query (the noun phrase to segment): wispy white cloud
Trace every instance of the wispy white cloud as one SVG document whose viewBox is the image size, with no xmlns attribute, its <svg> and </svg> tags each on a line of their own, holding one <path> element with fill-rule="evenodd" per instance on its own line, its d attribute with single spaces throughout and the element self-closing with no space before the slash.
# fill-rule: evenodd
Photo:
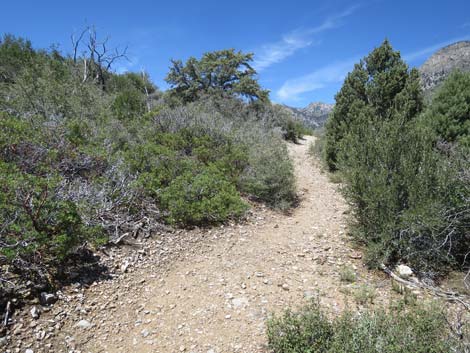
<svg viewBox="0 0 470 353">
<path fill-rule="evenodd" d="M 288 80 L 276 92 L 277 99 L 282 102 L 293 102 L 300 101 L 302 94 L 330 86 L 331 85 L 341 83 L 349 72 L 353 69 L 355 63 L 359 62 L 360 56 L 346 60 L 337 62 L 320 68 L 312 72 L 300 77 Z M 428 56 L 444 46 L 463 40 L 470 40 L 470 35 L 469 35 L 454 38 L 423 48 L 417 50 L 413 52 L 405 53 L 402 57 L 409 63 Z"/>
<path fill-rule="evenodd" d="M 318 26 L 305 29 L 297 29 L 288 33 L 283 35 L 280 41 L 263 45 L 257 52 L 254 62 L 254 66 L 257 71 L 261 71 L 269 67 L 274 64 L 282 62 L 299 50 L 320 42 L 318 39 L 314 39 L 314 36 L 325 31 L 336 28 L 342 25 L 342 20 L 346 17 L 351 15 L 360 5 L 355 5 L 340 13 L 330 16 L 326 19 Z"/>
<path fill-rule="evenodd" d="M 358 62 L 359 58 L 353 58 L 348 60 L 338 62 L 328 65 L 306 75 L 286 81 L 276 93 L 278 100 L 285 102 L 292 102 L 299 101 L 300 97 L 303 93 L 310 92 L 328 86 L 328 85 L 342 82 L 346 76 L 352 69 L 355 62 Z"/>
<path fill-rule="evenodd" d="M 416 50 L 416 51 L 403 54 L 403 58 L 408 62 L 412 62 L 423 58 L 428 56 L 443 47 L 459 41 L 465 40 L 469 40 L 470 39 L 470 35 L 466 35 L 466 36 L 457 37 L 423 48 Z"/>
<path fill-rule="evenodd" d="M 470 22 L 465 22 L 467 23 L 463 23 L 461 26 L 461 28 L 470 28 Z"/>
<path fill-rule="evenodd" d="M 254 63 L 254 67 L 257 71 L 261 71 L 274 64 L 281 62 L 288 57 L 292 55 L 298 50 L 309 46 L 312 44 L 312 40 L 304 36 L 300 35 L 296 33 L 291 33 L 284 36 L 280 42 L 268 44 L 263 46 L 255 58 Z"/>
</svg>

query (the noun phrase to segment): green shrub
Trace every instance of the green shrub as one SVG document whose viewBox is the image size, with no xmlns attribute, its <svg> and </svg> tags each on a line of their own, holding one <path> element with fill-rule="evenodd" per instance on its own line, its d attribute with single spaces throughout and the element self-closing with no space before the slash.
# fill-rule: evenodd
<svg viewBox="0 0 470 353">
<path fill-rule="evenodd" d="M 163 110 L 156 118 L 160 129 L 167 132 L 176 133 L 183 131 L 190 131 L 192 136 L 213 141 L 201 149 L 204 153 L 199 156 L 200 161 L 210 155 L 212 163 L 216 164 L 219 170 L 224 171 L 237 186 L 239 191 L 256 200 L 262 201 L 275 208 L 286 209 L 292 206 L 296 200 L 295 178 L 293 172 L 293 166 L 287 151 L 287 146 L 283 143 L 281 134 L 269 124 L 259 119 L 253 112 L 245 111 L 246 107 L 239 106 L 240 102 L 235 102 L 231 99 L 214 100 L 213 96 L 211 99 L 181 108 Z M 195 139 L 185 148 L 185 152 L 192 152 Z"/>
<path fill-rule="evenodd" d="M 64 176 L 59 174 L 60 168 L 64 174 L 69 174 L 69 163 L 78 165 L 81 157 L 64 142 L 61 150 L 56 149 L 53 141 L 45 139 L 50 136 L 39 134 L 32 129 L 31 124 L 4 114 L 0 114 L 0 221 L 3 226 L 0 230 L 1 240 L 0 249 L 12 264 L 19 259 L 40 267 L 44 265 L 53 271 L 51 267 L 60 263 L 70 254 L 85 243 L 101 242 L 105 235 L 97 227 L 85 224 L 74 201 L 62 193 L 62 186 L 65 182 Z"/>
<path fill-rule="evenodd" d="M 412 119 L 421 111 L 423 104 L 423 96 L 420 87 L 419 74 L 416 69 L 408 70 L 408 66 L 401 58 L 399 52 L 394 51 L 387 39 L 381 46 L 373 50 L 369 55 L 359 62 L 347 76 L 341 89 L 335 97 L 336 103 L 332 113 L 327 120 L 326 127 L 325 160 L 330 170 L 334 171 L 338 169 L 338 156 L 342 148 L 341 141 L 356 125 L 372 123 L 373 120 L 378 122 L 390 120 L 399 115 L 406 121 Z"/>
<path fill-rule="evenodd" d="M 199 171 L 187 172 L 177 177 L 170 183 L 168 187 L 162 190 L 160 196 L 160 203 L 164 209 L 168 212 L 167 220 L 171 223 L 175 223 L 183 225 L 202 225 L 219 223 L 231 218 L 237 218 L 243 215 L 247 208 L 247 206 L 241 199 L 234 185 L 227 181 L 223 173 L 214 167 L 207 167 Z"/>
<path fill-rule="evenodd" d="M 374 300 L 376 297 L 376 293 L 375 288 L 364 284 L 357 287 L 355 289 L 353 293 L 354 299 L 358 305 L 364 305 L 373 304 Z"/>
<path fill-rule="evenodd" d="M 432 277 L 444 273 L 451 267 L 465 268 L 468 263 L 465 254 L 470 245 L 470 235 L 466 229 L 470 216 L 470 211 L 466 205 L 470 198 L 469 173 L 462 172 L 470 168 L 469 159 L 460 147 L 441 146 L 439 151 L 431 128 L 427 126 L 428 119 L 419 119 L 422 101 L 417 73 L 413 70 L 409 71 L 397 52 L 393 51 L 387 42 L 361 62 L 347 78 L 337 98 L 335 110 L 326 127 L 326 158 L 330 168 L 338 170 L 345 184 L 344 193 L 354 206 L 354 214 L 357 221 L 353 228 L 356 238 L 367 246 L 366 260 L 370 265 L 393 264 L 400 261 L 409 263 L 415 271 Z"/>
<path fill-rule="evenodd" d="M 419 306 L 411 308 L 406 308 L 402 305 L 392 306 L 387 310 L 379 309 L 356 314 L 345 312 L 333 319 L 329 319 L 327 315 L 318 304 L 314 303 L 297 312 L 288 311 L 282 316 L 269 320 L 267 329 L 269 346 L 275 353 L 312 353 L 316 352 L 333 353 L 402 353 L 417 352 L 428 353 L 449 352 L 458 347 L 459 342 L 451 336 L 445 317 L 438 309 L 432 306 Z"/>
<path fill-rule="evenodd" d="M 269 347 L 274 353 L 303 353 L 326 352 L 331 343 L 332 338 L 334 334 L 334 327 L 327 317 L 325 313 L 319 308 L 319 304 L 313 302 L 301 311 L 295 312 L 288 310 L 282 316 L 272 318 L 268 321 L 267 328 Z"/>
<path fill-rule="evenodd" d="M 355 282 L 357 278 L 357 276 L 354 270 L 349 266 L 343 266 L 340 270 L 339 275 L 340 273 L 340 279 L 342 282 L 351 283 Z"/>
<path fill-rule="evenodd" d="M 116 117 L 123 120 L 128 119 L 134 119 L 145 113 L 145 100 L 142 94 L 135 90 L 127 90 L 118 94 L 114 100 L 112 104 L 111 108 Z"/>
<path fill-rule="evenodd" d="M 470 148 L 470 73 L 457 72 L 450 75 L 442 84 L 434 95 L 430 104 L 425 111 L 423 118 L 426 125 L 430 126 L 440 140 L 447 142 L 457 142 L 463 146 Z"/>
<path fill-rule="evenodd" d="M 76 204 L 69 200 L 62 200 L 58 192 L 58 185 L 60 178 L 50 176 L 46 178 L 23 173 L 11 164 L 0 162 L 0 182 L 2 186 L 0 190 L 0 220 L 3 226 L 1 230 L 2 239 L 0 251 L 13 263 L 19 259 L 26 262 L 49 266 L 61 263 L 67 256 L 75 251 L 77 247 L 88 241 L 92 242 L 101 241 L 104 236 L 99 234 L 98 228 L 86 226 L 78 213 Z"/>
<path fill-rule="evenodd" d="M 249 149 L 248 165 L 241 177 L 240 184 L 241 190 L 253 196 L 257 199 L 263 201 L 276 208 L 283 210 L 290 208 L 296 201 L 295 179 L 294 175 L 292 162 L 288 156 L 287 147 L 280 141 L 264 139 L 261 144 L 255 144 Z"/>
<path fill-rule="evenodd" d="M 465 227 L 469 218 L 469 213 L 465 205 L 469 201 L 470 189 L 467 183 L 468 177 L 463 176 L 461 171 L 466 169 L 470 166 L 468 158 L 464 159 L 456 155 L 451 158 L 444 157 L 434 149 L 429 131 L 418 128 L 414 122 L 389 121 L 376 128 L 366 125 L 354 130 L 343 140 L 344 157 L 341 153 L 339 158 L 342 164 L 341 173 L 346 182 L 345 193 L 355 206 L 355 214 L 357 221 L 353 231 L 358 240 L 364 242 L 367 247 L 367 262 L 375 267 L 383 263 L 407 262 L 416 270 L 431 276 L 445 272 L 449 267 L 465 265 L 464 251 L 470 244 L 470 239 Z"/>
<path fill-rule="evenodd" d="M 36 54 L 32 47 L 31 42 L 22 38 L 18 38 L 10 34 L 6 34 L 0 40 L 0 82 L 6 82 L 10 83 L 14 82 L 17 75 L 28 65 L 32 62 Z"/>
<path fill-rule="evenodd" d="M 314 141 L 310 143 L 309 147 L 308 152 L 310 156 L 315 158 L 321 163 L 322 167 L 327 167 L 326 163 L 325 150 L 326 139 L 325 132 L 323 129 L 318 129 L 314 131 L 313 135 L 316 139 Z M 335 174 L 330 174 L 333 175 Z"/>
</svg>

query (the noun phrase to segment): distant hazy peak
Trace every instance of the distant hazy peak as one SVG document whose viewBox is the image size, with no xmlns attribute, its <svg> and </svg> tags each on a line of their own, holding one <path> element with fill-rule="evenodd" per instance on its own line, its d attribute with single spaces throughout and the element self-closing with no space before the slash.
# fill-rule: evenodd
<svg viewBox="0 0 470 353">
<path fill-rule="evenodd" d="M 307 125 L 313 128 L 318 128 L 323 126 L 329 114 L 332 110 L 335 105 L 321 102 L 314 102 L 303 108 L 297 108 L 286 106 L 284 107 L 291 111 L 295 116 L 301 120 Z"/>
</svg>

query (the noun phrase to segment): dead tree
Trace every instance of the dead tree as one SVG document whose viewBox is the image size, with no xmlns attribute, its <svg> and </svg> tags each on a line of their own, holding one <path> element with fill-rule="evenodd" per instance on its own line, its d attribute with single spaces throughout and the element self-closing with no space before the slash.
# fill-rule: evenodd
<svg viewBox="0 0 470 353">
<path fill-rule="evenodd" d="M 146 97 L 146 100 L 147 112 L 149 112 L 151 111 L 150 98 L 149 89 L 148 91 L 147 83 L 148 81 L 146 72 L 142 69 L 141 73 L 143 84 L 144 82 L 144 89 Z"/>
<path fill-rule="evenodd" d="M 82 53 L 84 65 L 83 72 L 83 82 L 85 82 L 91 78 L 97 82 L 104 91 L 106 88 L 106 73 L 112 70 L 112 65 L 117 61 L 121 59 L 127 59 L 127 46 L 122 50 L 115 48 L 110 49 L 108 45 L 109 37 L 107 37 L 103 40 L 99 40 L 95 26 L 89 26 L 83 30 L 77 38 L 73 35 L 71 37 L 73 49 L 73 59 L 74 63 L 77 63 L 80 48 L 84 48 L 84 52 Z M 84 36 L 88 33 L 87 37 Z"/>
</svg>

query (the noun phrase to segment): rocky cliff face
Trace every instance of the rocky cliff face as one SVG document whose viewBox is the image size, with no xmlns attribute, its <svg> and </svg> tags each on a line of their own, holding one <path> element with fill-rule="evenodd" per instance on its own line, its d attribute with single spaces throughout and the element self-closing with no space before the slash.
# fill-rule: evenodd
<svg viewBox="0 0 470 353">
<path fill-rule="evenodd" d="M 310 103 L 306 108 L 301 108 L 285 107 L 288 109 L 298 118 L 304 122 L 308 126 L 314 128 L 319 128 L 323 126 L 329 114 L 332 110 L 334 106 L 333 104 L 330 104 L 318 102 Z"/>
<path fill-rule="evenodd" d="M 422 65 L 420 69 L 422 84 L 425 91 L 431 91 L 450 75 L 450 73 L 454 70 L 470 71 L 470 41 L 461 41 L 442 48 L 435 53 Z"/>
</svg>

